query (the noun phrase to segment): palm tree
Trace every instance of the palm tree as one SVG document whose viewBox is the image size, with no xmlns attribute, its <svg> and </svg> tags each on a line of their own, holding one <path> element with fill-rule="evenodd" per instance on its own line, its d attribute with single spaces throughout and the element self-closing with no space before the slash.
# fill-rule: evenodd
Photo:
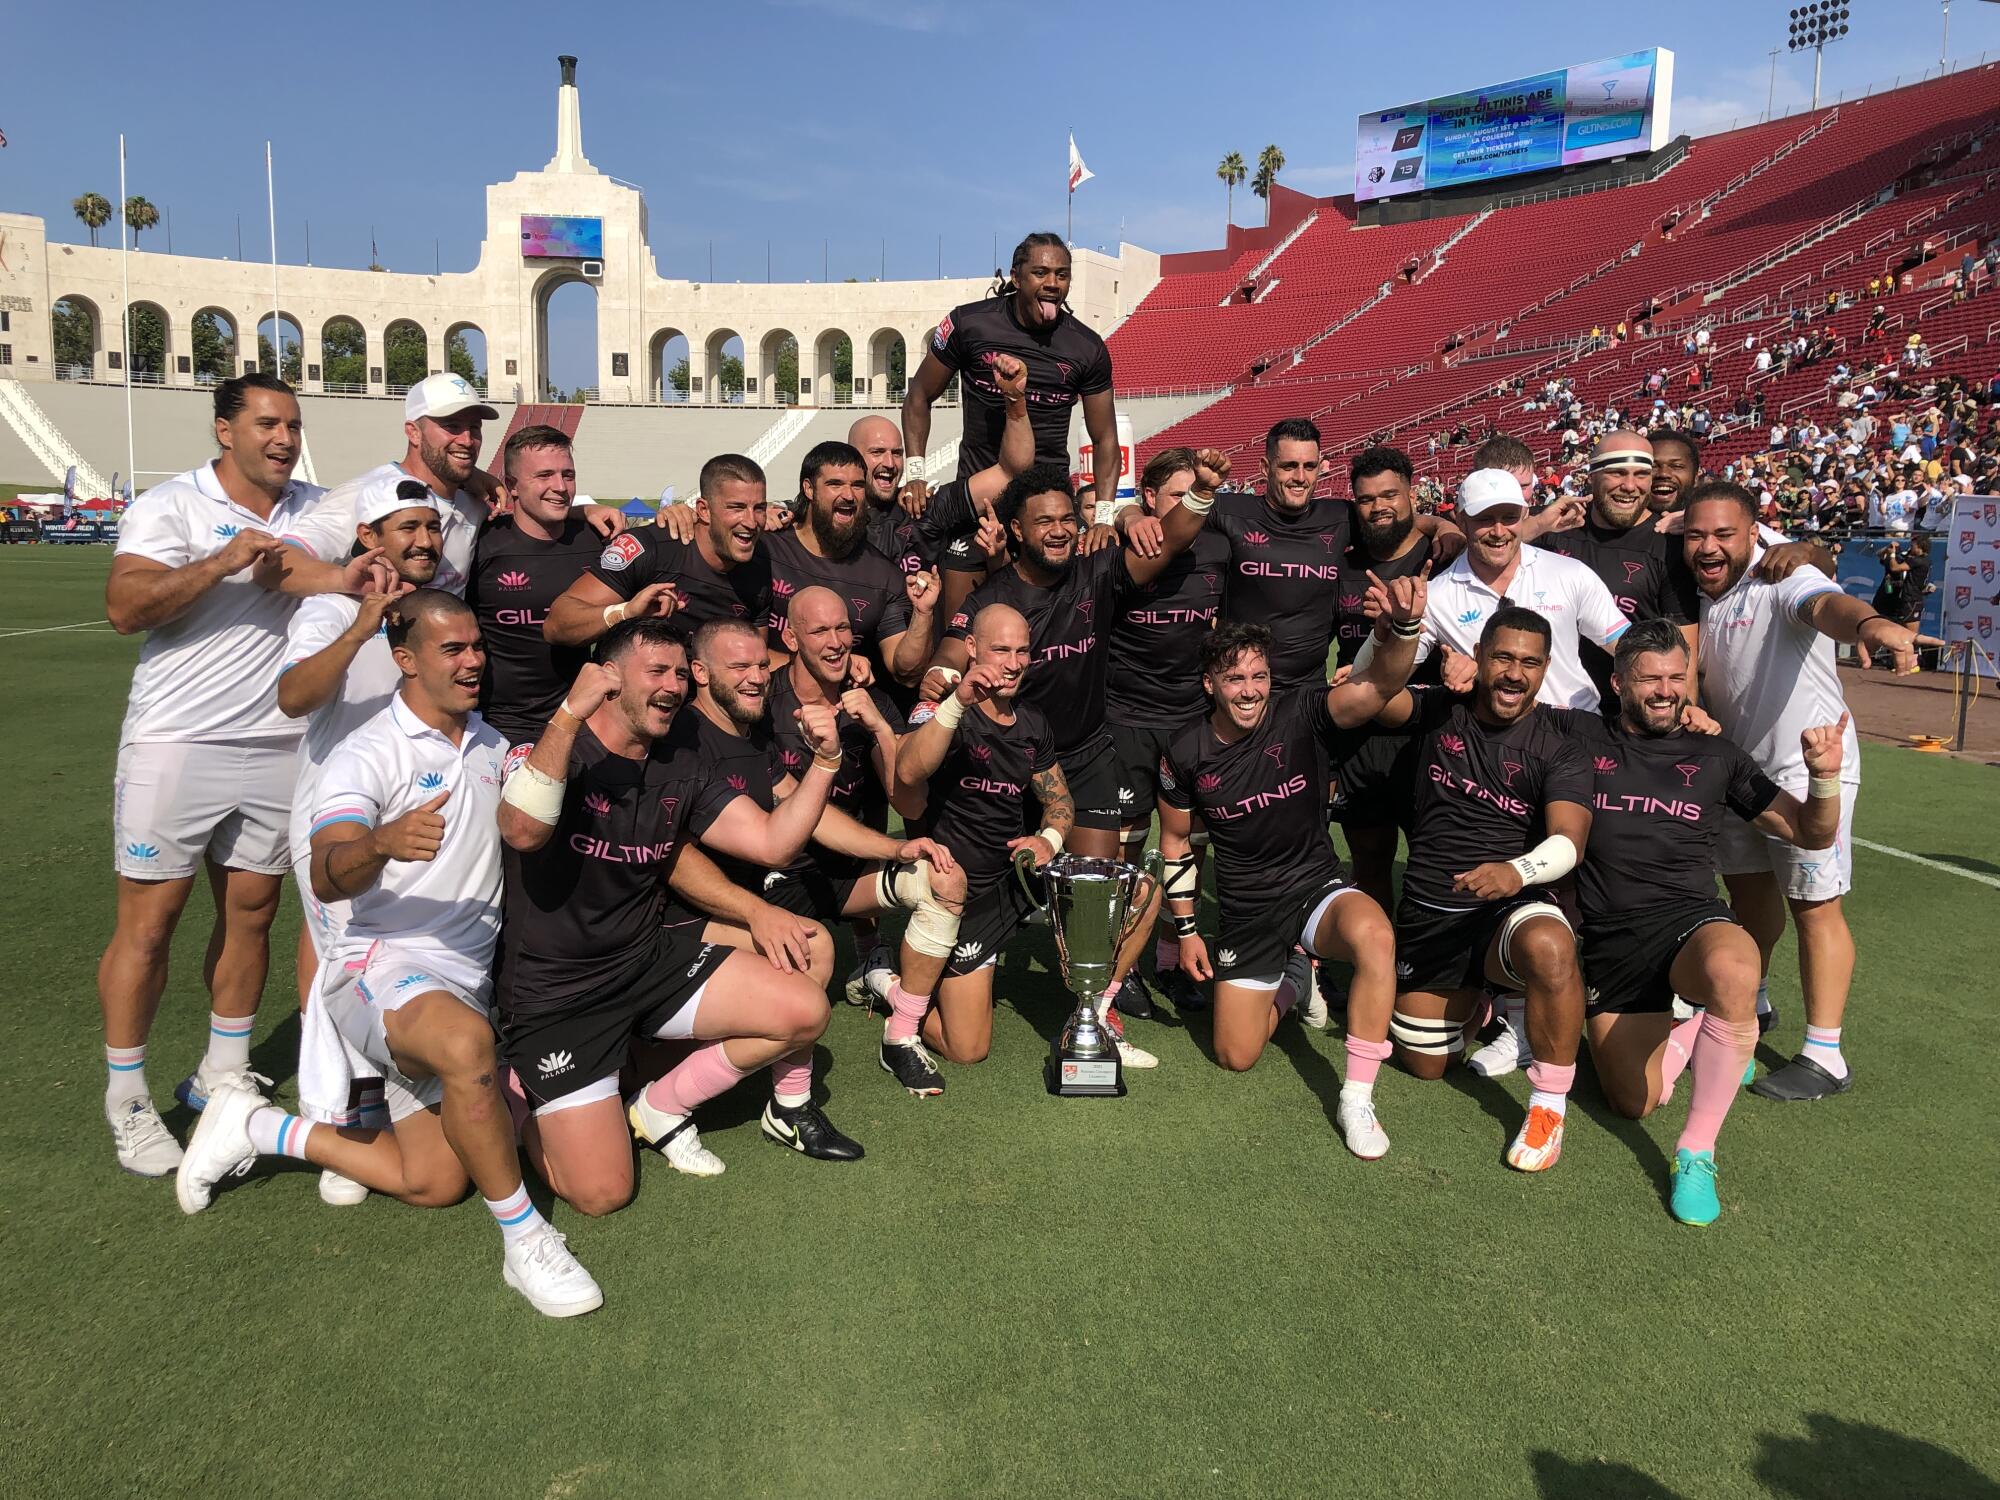
<svg viewBox="0 0 2000 1500">
<path fill-rule="evenodd" d="M 72 206 L 74 214 L 89 229 L 92 247 L 97 247 L 97 231 L 110 221 L 112 206 L 105 197 L 94 192 L 87 192 L 73 200 Z"/>
<path fill-rule="evenodd" d="M 141 195 L 133 195 L 126 198 L 124 215 L 126 223 L 132 227 L 134 248 L 137 248 L 139 233 L 154 226 L 159 222 L 159 210 Z"/>
<path fill-rule="evenodd" d="M 1252 183 L 1252 191 L 1266 202 L 1266 225 L 1270 223 L 1272 190 L 1285 163 L 1285 157 L 1280 148 L 1273 144 L 1265 147 L 1259 154 L 1259 166 Z"/>
<path fill-rule="evenodd" d="M 1244 181 L 1247 175 L 1247 169 L 1241 153 L 1232 151 L 1222 159 L 1217 168 L 1217 176 L 1226 183 L 1227 199 L 1226 227 L 1233 225 L 1233 187 Z"/>
</svg>

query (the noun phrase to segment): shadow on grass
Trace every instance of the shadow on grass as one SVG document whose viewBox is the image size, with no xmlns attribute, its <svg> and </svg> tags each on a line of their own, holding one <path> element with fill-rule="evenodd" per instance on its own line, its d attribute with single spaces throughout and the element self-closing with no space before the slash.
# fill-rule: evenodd
<svg viewBox="0 0 2000 1500">
<path fill-rule="evenodd" d="M 1572 1087 L 1570 1099 L 1596 1125 L 1628 1148 L 1645 1171 L 1664 1204 L 1670 1189 L 1670 1161 L 1648 1132 L 1644 1122 L 1630 1119 L 1614 1110 L 1609 1104 L 1600 1081 L 1586 1045 L 1579 1050 L 1578 1087 Z M 1677 1083 L 1674 1098 L 1665 1108 L 1673 1108 L 1676 1101 L 1685 1109 L 1687 1094 L 1692 1087 L 1692 1073 L 1688 1070 Z"/>
<path fill-rule="evenodd" d="M 1543 1449 L 1529 1454 L 1540 1500 L 1690 1500 L 1677 1492 L 1630 1465 L 1599 1459 L 1571 1460 Z"/>
</svg>

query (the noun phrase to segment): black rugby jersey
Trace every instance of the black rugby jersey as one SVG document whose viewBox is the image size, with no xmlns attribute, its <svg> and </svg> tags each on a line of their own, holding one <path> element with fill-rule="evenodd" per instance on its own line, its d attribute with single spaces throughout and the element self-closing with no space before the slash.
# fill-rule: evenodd
<svg viewBox="0 0 2000 1500">
<path fill-rule="evenodd" d="M 465 597 L 478 619 L 487 655 L 479 702 L 480 713 L 514 744 L 535 740 L 559 705 L 589 655 L 588 648 L 556 646 L 547 641 L 542 630 L 551 606 L 600 555 L 603 543 L 585 522 L 572 516 L 557 539 L 546 541 L 521 533 L 510 516 L 493 523 L 480 534 Z"/>
<path fill-rule="evenodd" d="M 735 618 L 762 628 L 767 624 L 772 598 L 772 567 L 766 545 L 760 544 L 749 561 L 721 571 L 709 565 L 694 542 L 680 543 L 656 526 L 631 529 L 606 544 L 589 571 L 626 601 L 654 582 L 670 583 L 681 602 L 671 618 L 689 637 L 699 625 L 711 619 Z"/>
<path fill-rule="evenodd" d="M 1027 833 L 1028 810 L 1039 805 L 1032 789 L 1032 778 L 1058 764 L 1049 722 L 1036 708 L 1016 700 L 1012 724 L 998 723 L 978 705 L 969 706 L 953 732 L 952 747 L 928 783 L 926 815 L 927 835 L 946 847 L 966 873 L 970 893 L 976 895 L 1008 877 L 1013 856 L 1006 843 Z M 913 729 L 928 721 L 934 711 L 921 704 L 909 721 Z"/>
<path fill-rule="evenodd" d="M 1029 330 L 1017 320 L 1011 296 L 990 297 L 956 307 L 936 326 L 929 348 L 946 368 L 960 378 L 963 428 L 956 477 L 963 479 L 997 463 L 1005 424 L 1005 399 L 987 369 L 994 355 L 1004 353 L 1021 358 L 1027 370 L 1027 408 L 1035 436 L 1035 462 L 1070 467 L 1069 434 L 1072 410 L 1082 398 L 1112 387 L 1112 361 L 1104 340 L 1067 310 L 1050 328 Z"/>
<path fill-rule="evenodd" d="M 1295 516 L 1285 512 L 1260 494 L 1218 495 L 1208 525 L 1227 539 L 1230 552 L 1222 618 L 1267 626 L 1275 636 L 1272 669 L 1274 687 L 1289 688 L 1324 683 L 1334 631 L 1342 561 L 1352 533 L 1352 503 L 1344 500 L 1314 500 Z"/>
<path fill-rule="evenodd" d="M 1205 528 L 1152 585 L 1135 586 L 1126 596 L 1110 633 L 1106 704 L 1107 717 L 1112 723 L 1137 728 L 1173 728 L 1204 712 L 1207 704 L 1197 663 L 1199 649 L 1219 614 L 1228 561 L 1228 542 L 1218 533 Z"/>
</svg>

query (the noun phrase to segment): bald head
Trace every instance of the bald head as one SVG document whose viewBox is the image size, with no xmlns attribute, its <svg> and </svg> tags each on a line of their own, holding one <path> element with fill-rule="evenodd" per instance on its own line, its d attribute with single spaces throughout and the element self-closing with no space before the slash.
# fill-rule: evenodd
<svg viewBox="0 0 2000 1500">
<path fill-rule="evenodd" d="M 1026 645 L 1029 638 L 1029 627 L 1025 616 L 1018 610 L 1008 605 L 995 603 L 983 607 L 975 616 L 972 623 L 972 636 L 975 644 L 984 646 L 1012 642 Z"/>
<path fill-rule="evenodd" d="M 862 455 L 868 501 L 879 508 L 894 503 L 902 475 L 904 455 L 902 435 L 896 423 L 881 415 L 869 415 L 856 420 L 850 428 L 846 441 Z"/>
<path fill-rule="evenodd" d="M 818 585 L 800 590 L 789 603 L 783 637 L 786 649 L 792 653 L 795 663 L 829 693 L 836 695 L 845 687 L 852 654 L 853 632 L 846 600 L 830 589 Z"/>
<path fill-rule="evenodd" d="M 1605 528 L 1624 530 L 1636 525 L 1650 508 L 1654 463 L 1651 443 L 1642 433 L 1620 428 L 1600 436 L 1590 450 L 1588 474 L 1592 498 L 1592 519 Z"/>
</svg>

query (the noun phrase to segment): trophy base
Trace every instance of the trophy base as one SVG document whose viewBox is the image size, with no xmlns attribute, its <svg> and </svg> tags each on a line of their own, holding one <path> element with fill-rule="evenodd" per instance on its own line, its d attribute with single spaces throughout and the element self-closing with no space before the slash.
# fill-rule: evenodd
<svg viewBox="0 0 2000 1500">
<path fill-rule="evenodd" d="M 1045 1081 L 1049 1093 L 1059 1097 L 1122 1097 L 1127 1093 L 1121 1062 L 1116 1053 L 1086 1057 L 1066 1056 L 1056 1049 L 1045 1062 Z"/>
</svg>

